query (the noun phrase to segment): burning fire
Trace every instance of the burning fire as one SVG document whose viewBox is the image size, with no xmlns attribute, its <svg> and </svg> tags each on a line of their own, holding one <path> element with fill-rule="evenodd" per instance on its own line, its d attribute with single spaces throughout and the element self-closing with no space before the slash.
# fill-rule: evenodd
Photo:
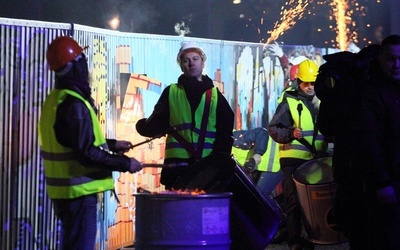
<svg viewBox="0 0 400 250">
<path fill-rule="evenodd" d="M 283 5 L 280 15 L 281 15 L 280 21 L 281 23 L 276 22 L 274 25 L 274 29 L 272 31 L 268 31 L 271 35 L 266 42 L 265 45 L 269 44 L 272 41 L 276 41 L 278 37 L 295 25 L 296 22 L 303 17 L 304 13 L 309 1 L 300 0 L 296 1 L 294 0 L 290 0 L 284 4 L 290 7 L 286 9 Z"/>
<path fill-rule="evenodd" d="M 203 190 L 197 189 L 191 190 L 187 189 L 183 190 L 181 189 L 177 190 L 175 189 L 158 192 L 155 192 L 147 190 L 141 187 L 140 186 L 137 190 L 138 193 L 142 193 L 159 194 L 169 194 L 188 195 L 202 195 L 207 193 Z"/>
<path fill-rule="evenodd" d="M 160 192 L 163 194 L 172 194 L 189 195 L 200 195 L 205 194 L 207 193 L 203 190 L 197 189 L 191 190 L 187 189 L 183 190 L 177 190 L 173 189 L 169 191 L 167 191 L 169 190 Z"/>
</svg>

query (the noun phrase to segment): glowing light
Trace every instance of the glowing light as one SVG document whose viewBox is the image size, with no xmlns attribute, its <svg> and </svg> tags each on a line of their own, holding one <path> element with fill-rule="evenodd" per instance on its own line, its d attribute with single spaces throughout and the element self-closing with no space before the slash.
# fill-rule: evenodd
<svg viewBox="0 0 400 250">
<path fill-rule="evenodd" d="M 342 50 L 347 50 L 349 43 L 350 45 L 349 34 L 350 36 L 349 31 L 347 28 L 347 22 L 350 18 L 351 21 L 351 12 L 348 11 L 349 7 L 347 1 L 348 0 L 335 0 L 331 2 L 331 4 L 332 8 L 334 17 L 335 17 L 337 25 L 335 31 L 336 29 L 337 38 L 336 36 L 337 47 Z"/>
<path fill-rule="evenodd" d="M 120 20 L 118 16 L 116 17 L 115 17 L 108 22 L 109 25 L 111 29 L 115 30 L 118 29 L 120 22 Z"/>
<path fill-rule="evenodd" d="M 233 0 L 233 4 L 240 4 L 241 2 L 241 0 Z"/>
<path fill-rule="evenodd" d="M 310 1 L 297 0 L 299 1 L 291 0 L 285 3 L 286 9 L 282 5 L 281 14 L 280 23 L 276 22 L 272 31 L 268 31 L 267 33 L 270 33 L 270 38 L 268 38 L 265 44 L 266 45 L 273 41 L 277 40 L 278 37 L 282 35 L 288 30 L 294 26 L 297 21 L 298 20 L 302 18 L 305 12 L 305 8 L 306 8 L 309 2 Z"/>
</svg>

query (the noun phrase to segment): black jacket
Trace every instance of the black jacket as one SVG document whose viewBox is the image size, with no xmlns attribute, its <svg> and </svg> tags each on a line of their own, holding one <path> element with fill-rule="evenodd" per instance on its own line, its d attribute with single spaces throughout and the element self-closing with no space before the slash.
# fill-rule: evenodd
<svg viewBox="0 0 400 250">
<path fill-rule="evenodd" d="M 130 158 L 126 156 L 112 154 L 99 148 L 93 146 L 94 138 L 91 116 L 85 104 L 80 100 L 72 96 L 68 95 L 65 100 L 65 101 L 60 104 L 57 109 L 56 121 L 54 127 L 57 140 L 63 146 L 72 148 L 78 161 L 87 167 L 91 167 L 113 171 L 119 171 L 123 172 L 128 171 L 130 164 Z M 94 106 L 93 101 L 90 97 L 90 89 L 87 83 L 78 81 L 71 79 L 65 79 L 61 78 L 57 79 L 55 88 L 60 89 L 67 89 L 72 90 L 80 94 L 92 103 L 93 108 L 96 110 Z M 112 152 L 114 148 L 115 140 L 107 140 L 107 144 Z"/>
<path fill-rule="evenodd" d="M 376 189 L 391 185 L 393 180 L 400 181 L 400 89 L 400 85 L 389 81 L 389 80 L 382 77 L 373 84 L 367 86 L 360 103 L 359 136 L 359 146 L 363 155 L 363 159 L 365 164 L 365 173 L 367 181 L 373 185 Z"/>
</svg>

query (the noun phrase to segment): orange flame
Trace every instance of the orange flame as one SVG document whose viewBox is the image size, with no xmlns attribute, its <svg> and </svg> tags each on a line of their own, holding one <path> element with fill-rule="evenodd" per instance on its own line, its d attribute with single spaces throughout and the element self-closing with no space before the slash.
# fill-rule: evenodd
<svg viewBox="0 0 400 250">
<path fill-rule="evenodd" d="M 138 193 L 142 193 L 159 194 L 169 194 L 188 195 L 202 195 L 207 193 L 203 190 L 197 189 L 177 189 L 167 190 L 159 192 L 150 191 L 143 188 L 144 187 L 139 187 L 137 190 Z"/>
</svg>

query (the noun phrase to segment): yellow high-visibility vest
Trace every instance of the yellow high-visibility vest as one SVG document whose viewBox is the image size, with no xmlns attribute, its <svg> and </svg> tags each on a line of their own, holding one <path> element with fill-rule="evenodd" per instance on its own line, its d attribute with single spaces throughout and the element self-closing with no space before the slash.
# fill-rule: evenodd
<svg viewBox="0 0 400 250">
<path fill-rule="evenodd" d="M 274 141 L 270 136 L 267 144 L 267 149 L 265 153 L 261 156 L 261 160 L 258 165 L 257 170 L 265 172 L 277 172 L 280 170 L 279 153 L 279 144 Z M 242 166 L 254 155 L 254 148 L 248 149 L 243 149 L 236 147 L 232 147 L 232 153 L 239 164 Z"/>
<path fill-rule="evenodd" d="M 200 103 L 195 112 L 194 117 L 192 117 L 190 105 L 183 87 L 178 84 L 170 84 L 169 96 L 170 124 L 187 142 L 193 145 L 194 148 L 197 149 L 200 130 L 203 117 L 206 98 L 206 93 L 203 94 Z M 218 92 L 217 88 L 213 87 L 211 93 L 211 98 L 209 115 L 205 133 L 205 138 L 201 156 L 203 158 L 209 155 L 212 151 L 216 133 L 216 111 L 218 99 Z M 176 158 L 187 159 L 191 157 L 191 154 L 186 150 L 184 146 L 177 141 L 172 135 L 168 135 L 166 141 L 166 145 L 165 158 Z"/>
<path fill-rule="evenodd" d="M 69 94 L 79 99 L 86 104 L 91 116 L 93 128 L 93 132 L 95 137 L 94 146 L 101 146 L 107 149 L 106 141 L 102 132 L 95 112 L 89 102 L 76 92 L 69 90 L 54 89 L 45 100 L 42 111 L 38 127 L 39 129 L 39 141 L 41 148 L 41 152 L 45 169 L 46 187 L 48 195 L 52 199 L 71 199 L 85 195 L 101 192 L 106 190 L 110 190 L 114 188 L 111 171 L 86 167 L 79 163 L 73 153 L 72 148 L 64 147 L 57 141 L 53 127 L 56 119 L 56 113 L 58 105 L 62 103 Z"/>
<path fill-rule="evenodd" d="M 301 127 L 304 139 L 309 142 L 310 146 L 312 144 L 314 133 L 314 125 L 311 113 L 309 109 L 301 101 L 291 97 L 286 97 L 287 103 L 288 103 L 292 118 L 293 118 L 295 127 L 299 127 L 299 113 L 297 109 L 298 104 L 303 104 L 303 109 L 301 112 Z M 280 145 L 280 157 L 289 158 L 295 158 L 309 160 L 314 158 L 314 154 L 304 145 L 297 140 L 294 140 L 290 143 Z M 316 136 L 314 145 L 317 152 L 327 151 L 327 145 L 324 140 L 324 136 L 318 131 Z"/>
</svg>

